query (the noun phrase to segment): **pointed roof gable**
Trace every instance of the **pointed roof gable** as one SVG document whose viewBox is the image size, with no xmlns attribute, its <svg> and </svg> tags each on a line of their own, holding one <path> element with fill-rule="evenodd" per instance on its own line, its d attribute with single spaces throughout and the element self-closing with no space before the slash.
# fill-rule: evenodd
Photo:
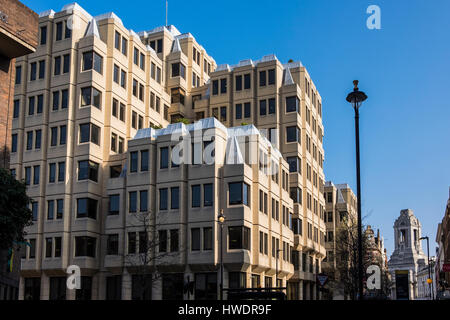
<svg viewBox="0 0 450 320">
<path fill-rule="evenodd" d="M 84 36 L 86 37 L 88 36 L 92 36 L 92 35 L 97 37 L 100 38 L 99 32 L 98 30 L 98 26 L 96 21 L 93 17 L 89 23 Z"/>
</svg>

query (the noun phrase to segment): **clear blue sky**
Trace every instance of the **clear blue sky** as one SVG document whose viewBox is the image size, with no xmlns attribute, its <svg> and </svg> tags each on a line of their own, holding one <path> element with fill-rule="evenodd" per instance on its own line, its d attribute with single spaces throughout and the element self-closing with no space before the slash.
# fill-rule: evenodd
<svg viewBox="0 0 450 320">
<path fill-rule="evenodd" d="M 322 96 L 325 132 L 325 178 L 337 183 L 348 182 L 356 193 L 353 110 L 345 100 L 346 95 L 352 88 L 352 80 L 360 79 L 360 87 L 369 97 L 361 110 L 361 140 L 363 215 L 368 215 L 366 223 L 381 229 L 390 255 L 393 249 L 393 224 L 401 209 L 411 208 L 422 223 L 424 235 L 430 235 L 432 254 L 435 246 L 434 240 L 438 223 L 443 217 L 450 186 L 450 107 L 449 103 L 450 75 L 450 0 L 421 1 L 395 0 L 351 0 L 341 1 L 319 0 L 275 1 L 170 1 L 169 3 L 169 24 L 173 24 L 182 32 L 191 32 L 219 64 L 224 63 L 234 64 L 246 58 L 257 59 L 266 54 L 274 53 L 281 61 L 300 60 L 307 68 Z M 85 1 L 79 0 L 79 4 L 93 15 L 114 11 L 122 20 L 127 28 L 137 31 L 147 30 L 165 23 L 165 1 Z M 25 4 L 38 13 L 51 8 L 58 12 L 69 1 L 43 0 L 23 0 Z M 366 7 L 376 3 L 381 9 L 381 30 L 366 29 Z"/>
</svg>

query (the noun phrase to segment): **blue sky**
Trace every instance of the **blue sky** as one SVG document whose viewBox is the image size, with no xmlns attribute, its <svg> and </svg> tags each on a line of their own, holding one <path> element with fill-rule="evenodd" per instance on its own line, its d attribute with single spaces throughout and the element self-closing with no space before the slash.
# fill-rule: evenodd
<svg viewBox="0 0 450 320">
<path fill-rule="evenodd" d="M 323 99 L 323 118 L 325 129 L 325 178 L 336 183 L 347 182 L 356 191 L 353 111 L 344 98 L 352 88 L 352 80 L 360 79 L 360 87 L 369 97 L 361 108 L 362 205 L 366 223 L 381 229 L 390 255 L 393 249 L 393 224 L 401 209 L 411 208 L 423 224 L 423 235 L 429 235 L 432 240 L 431 250 L 433 254 L 437 224 L 443 217 L 450 185 L 450 109 L 448 93 L 450 86 L 450 31 L 450 0 L 419 1 L 393 0 L 351 0 L 341 1 L 319 0 L 275 1 L 170 1 L 168 24 L 173 24 L 182 32 L 191 32 L 218 64 L 225 63 L 234 64 L 243 59 L 257 59 L 272 52 L 284 63 L 290 59 L 299 60 L 306 66 Z M 79 4 L 93 15 L 114 11 L 127 27 L 137 32 L 165 24 L 165 1 L 80 1 Z M 43 0 L 22 0 L 25 4 L 37 12 L 52 8 L 57 12 L 69 1 Z M 366 26 L 366 8 L 373 3 L 381 8 L 381 30 L 369 30 Z"/>
</svg>

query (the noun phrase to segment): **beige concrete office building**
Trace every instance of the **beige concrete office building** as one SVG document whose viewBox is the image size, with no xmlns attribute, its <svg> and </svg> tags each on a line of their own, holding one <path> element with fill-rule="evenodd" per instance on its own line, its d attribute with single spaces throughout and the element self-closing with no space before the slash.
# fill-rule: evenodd
<svg viewBox="0 0 450 320">
<path fill-rule="evenodd" d="M 342 224 L 345 224 L 350 222 L 357 223 L 357 198 L 348 184 L 334 184 L 330 181 L 325 182 L 324 195 L 326 203 L 325 210 L 326 231 L 325 238 L 326 257 L 323 261 L 323 268 L 337 279 L 339 279 L 339 275 L 336 270 L 337 264 L 336 248 L 337 235 Z M 340 300 L 345 299 L 345 294 L 342 286 L 333 290 L 328 298 L 336 300 Z"/>
<path fill-rule="evenodd" d="M 26 180 L 29 194 L 35 201 L 32 206 L 36 222 L 28 230 L 32 247 L 22 261 L 21 298 L 56 298 L 129 299 L 133 297 L 133 268 L 126 263 L 130 243 L 139 243 L 139 228 L 130 226 L 130 204 L 136 204 L 138 194 L 148 201 L 146 209 L 156 217 L 167 212 L 170 219 L 164 223 L 168 248 L 172 246 L 171 234 L 179 243 L 177 258 L 156 264 L 149 272 L 161 275 L 149 296 L 155 299 L 180 298 L 184 291 L 179 289 L 189 280 L 195 283 L 195 293 L 185 292 L 183 298 L 216 298 L 220 281 L 217 218 L 222 208 L 226 217 L 224 232 L 224 287 L 235 286 L 275 286 L 275 270 L 290 299 L 319 299 L 315 276 L 321 269 L 321 262 L 324 257 L 325 208 L 323 163 L 324 159 L 321 98 L 306 69 L 300 62 L 283 64 L 273 54 L 256 61 L 244 60 L 233 66 L 217 65 L 190 33 L 182 34 L 172 25 L 138 33 L 128 30 L 114 13 L 92 16 L 76 4 L 69 4 L 58 13 L 50 10 L 39 15 L 40 39 L 36 52 L 18 60 L 17 64 L 22 66 L 23 81 L 15 86 L 11 166 L 17 177 Z M 161 159 L 161 148 L 177 130 L 185 133 L 193 130 L 190 125 L 174 124 L 180 118 L 200 120 L 201 128 L 213 129 L 216 143 L 237 145 L 234 138 L 239 132 L 262 145 L 254 152 L 259 164 L 158 166 Z M 72 264 L 80 265 L 82 272 L 82 289 L 75 292 L 64 288 L 65 268 Z M 213 206 L 191 208 L 192 196 L 206 185 L 212 184 Z M 241 181 L 241 189 L 249 193 L 248 204 L 231 202 L 229 184 Z M 149 164 L 146 172 L 129 172 L 137 152 L 140 160 L 142 148 L 148 150 Z M 160 199 L 172 199 L 172 190 L 177 184 L 179 204 L 173 210 L 160 207 Z M 229 226 L 242 226 L 242 232 L 233 231 L 238 241 L 234 245 L 246 248 L 230 249 Z M 273 167 L 279 167 L 279 177 L 260 173 Z M 192 252 L 192 237 L 202 245 L 198 252 Z M 203 247 L 204 237 L 213 239 L 211 246 Z M 239 142 L 239 151 L 247 156 L 243 142 Z M 111 203 L 121 208 L 110 215 Z"/>
</svg>

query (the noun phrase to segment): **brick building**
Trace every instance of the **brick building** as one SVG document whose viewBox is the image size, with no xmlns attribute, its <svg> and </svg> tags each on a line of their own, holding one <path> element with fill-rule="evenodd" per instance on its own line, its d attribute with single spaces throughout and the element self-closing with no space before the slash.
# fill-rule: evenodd
<svg viewBox="0 0 450 320">
<path fill-rule="evenodd" d="M 14 86 L 16 75 L 15 58 L 34 52 L 37 45 L 37 37 L 38 15 L 20 2 L 16 0 L 0 0 L 0 167 L 5 168 L 9 168 L 9 152 L 11 141 L 12 113 L 13 107 Z M 0 251 L 0 300 L 17 298 L 19 278 L 17 268 L 20 264 L 20 260 L 17 255 L 11 271 L 7 263 L 7 252 Z"/>
</svg>

